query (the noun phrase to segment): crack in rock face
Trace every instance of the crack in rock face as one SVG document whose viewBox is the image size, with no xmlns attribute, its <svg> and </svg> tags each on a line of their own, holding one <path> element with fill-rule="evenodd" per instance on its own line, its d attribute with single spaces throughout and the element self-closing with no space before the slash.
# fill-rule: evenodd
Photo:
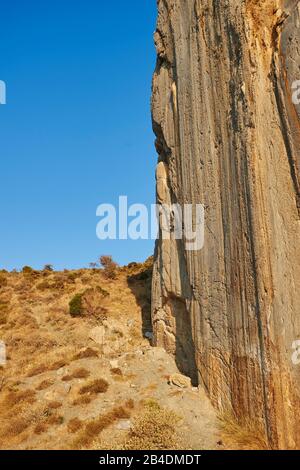
<svg viewBox="0 0 300 470">
<path fill-rule="evenodd" d="M 299 196 L 300 104 L 294 102 L 294 83 L 300 80 L 300 1 L 250 0 L 239 2 L 232 0 L 158 0 L 158 18 L 155 39 L 158 56 L 153 82 L 152 111 L 159 165 L 157 172 L 157 200 L 180 204 L 203 204 L 205 208 L 205 245 L 200 251 L 187 251 L 183 240 L 164 240 L 162 235 L 156 245 L 152 292 L 152 315 L 155 343 L 174 355 L 179 369 L 204 388 L 216 408 L 223 412 L 230 411 L 239 422 L 250 420 L 266 437 L 272 448 L 299 448 L 300 388 L 299 368 L 292 361 L 293 345 L 300 337 L 300 200 Z"/>
</svg>

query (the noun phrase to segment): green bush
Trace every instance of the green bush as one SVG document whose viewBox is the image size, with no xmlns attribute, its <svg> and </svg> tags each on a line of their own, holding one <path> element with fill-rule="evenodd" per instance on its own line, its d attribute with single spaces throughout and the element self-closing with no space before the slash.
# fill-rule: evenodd
<svg viewBox="0 0 300 470">
<path fill-rule="evenodd" d="M 43 270 L 45 271 L 52 272 L 54 271 L 53 265 L 49 264 L 47 264 L 45 265 Z"/>
<path fill-rule="evenodd" d="M 74 317 L 79 316 L 83 314 L 83 305 L 82 300 L 83 294 L 76 294 L 71 300 L 69 303 L 69 311 L 70 315 Z"/>
<path fill-rule="evenodd" d="M 29 266 L 24 266 L 22 270 L 23 273 L 26 274 L 30 274 L 34 272 L 33 268 L 32 268 Z"/>
</svg>

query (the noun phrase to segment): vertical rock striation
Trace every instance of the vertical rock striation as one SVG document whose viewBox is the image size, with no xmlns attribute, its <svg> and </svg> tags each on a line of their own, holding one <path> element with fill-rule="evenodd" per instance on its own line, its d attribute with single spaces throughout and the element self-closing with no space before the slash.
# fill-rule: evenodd
<svg viewBox="0 0 300 470">
<path fill-rule="evenodd" d="M 153 82 L 153 124 L 159 161 L 157 169 L 157 198 L 159 203 L 199 203 L 205 205 L 205 245 L 201 251 L 187 251 L 184 240 L 164 240 L 161 236 L 156 247 L 153 281 L 152 315 L 156 343 L 174 355 L 181 370 L 203 385 L 215 406 L 222 410 L 231 410 L 240 421 L 248 417 L 262 428 L 274 448 L 292 448 L 300 446 L 299 422 L 300 414 L 300 366 L 292 362 L 293 342 L 300 339 L 300 204 L 299 183 L 300 141 L 300 107 L 292 102 L 292 83 L 300 78 L 300 9 L 298 1 L 258 0 L 158 0 L 158 20 L 155 40 L 158 57 Z"/>
</svg>

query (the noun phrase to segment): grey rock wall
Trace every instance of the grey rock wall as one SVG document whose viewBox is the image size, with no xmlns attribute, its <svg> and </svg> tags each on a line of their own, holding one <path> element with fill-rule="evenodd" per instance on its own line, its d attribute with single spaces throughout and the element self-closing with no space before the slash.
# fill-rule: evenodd
<svg viewBox="0 0 300 470">
<path fill-rule="evenodd" d="M 294 448 L 300 445 L 300 435 L 297 431 L 300 415 L 300 366 L 292 362 L 293 342 L 300 339 L 300 202 L 299 195 L 300 107 L 292 103 L 292 83 L 300 78 L 300 10 L 298 1 L 254 0 L 158 0 L 158 19 L 155 40 L 158 58 L 153 80 L 152 112 L 158 158 L 157 181 L 157 199 L 159 204 L 184 203 L 203 204 L 205 208 L 205 242 L 202 250 L 187 252 L 184 240 L 164 240 L 162 235 L 156 246 L 152 296 L 152 317 L 156 343 L 174 355 L 181 370 L 203 386 L 215 406 L 222 411 L 231 411 L 239 421 L 250 419 L 266 434 L 273 448 Z"/>
</svg>

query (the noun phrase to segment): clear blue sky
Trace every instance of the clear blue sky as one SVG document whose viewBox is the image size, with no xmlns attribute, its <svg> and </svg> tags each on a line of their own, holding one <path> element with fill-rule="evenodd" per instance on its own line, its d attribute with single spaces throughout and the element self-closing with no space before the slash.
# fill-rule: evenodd
<svg viewBox="0 0 300 470">
<path fill-rule="evenodd" d="M 7 87 L 7 104 L 0 106 L 0 146 L 1 157 L 0 190 L 1 223 L 0 236 L 0 268 L 18 269 L 27 264 L 38 269 L 51 262 L 57 269 L 83 267 L 102 254 L 110 254 L 121 264 L 144 259 L 153 252 L 153 241 L 99 241 L 96 237 L 96 207 L 101 203 L 117 203 L 119 195 L 128 195 L 130 204 L 136 202 L 150 204 L 154 201 L 154 172 L 156 160 L 150 113 L 151 80 L 155 64 L 153 37 L 156 19 L 156 0 L 75 0 L 14 0 L 1 3 L 0 52 L 0 80 L 5 80 Z"/>
</svg>

